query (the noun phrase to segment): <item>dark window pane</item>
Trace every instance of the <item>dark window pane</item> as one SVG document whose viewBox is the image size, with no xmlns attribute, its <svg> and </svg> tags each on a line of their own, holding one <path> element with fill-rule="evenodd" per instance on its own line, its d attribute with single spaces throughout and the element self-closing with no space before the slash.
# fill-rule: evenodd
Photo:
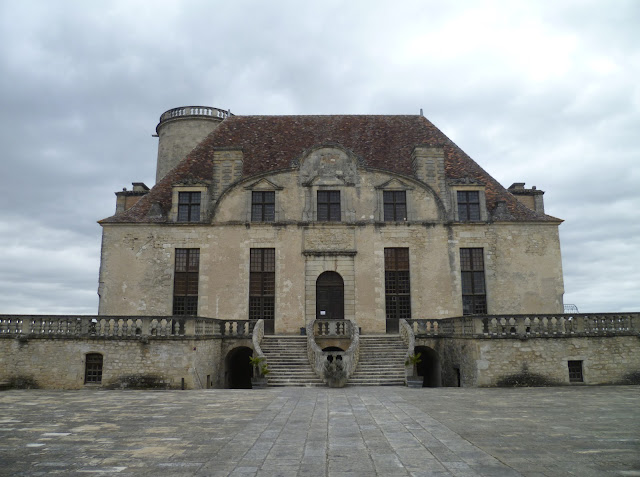
<svg viewBox="0 0 640 477">
<path fill-rule="evenodd" d="M 173 315 L 197 315 L 197 309 L 199 274 L 199 249 L 176 249 L 175 254 L 175 263 L 173 311 Z"/>
<path fill-rule="evenodd" d="M 263 221 L 268 222 L 273 222 L 275 219 L 275 206 L 272 204 L 266 204 L 264 207 Z"/>
<path fill-rule="evenodd" d="M 386 313 L 386 319 L 411 318 L 410 293 L 409 253 L 407 248 L 385 248 L 385 291 Z"/>
<path fill-rule="evenodd" d="M 460 248 L 460 259 L 462 292 L 463 314 L 486 314 L 487 310 L 483 255 L 483 248 Z"/>
<path fill-rule="evenodd" d="M 317 221 L 341 221 L 340 200 L 340 191 L 317 191 Z"/>
<path fill-rule="evenodd" d="M 254 191 L 252 194 L 252 199 L 251 220 L 260 222 L 263 221 L 275 221 L 275 192 L 271 191 Z"/>
<path fill-rule="evenodd" d="M 249 319 L 273 319 L 274 313 L 275 275 L 275 249 L 250 249 L 250 256 L 249 304 Z"/>
<path fill-rule="evenodd" d="M 200 220 L 200 208 L 201 192 L 179 192 L 178 209 L 178 215 L 177 220 L 180 222 L 194 222 Z"/>
</svg>

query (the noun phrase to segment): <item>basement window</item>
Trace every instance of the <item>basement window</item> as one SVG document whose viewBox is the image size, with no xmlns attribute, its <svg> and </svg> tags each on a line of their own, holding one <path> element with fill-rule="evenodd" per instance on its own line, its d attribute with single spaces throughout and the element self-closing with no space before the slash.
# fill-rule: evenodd
<svg viewBox="0 0 640 477">
<path fill-rule="evenodd" d="M 583 361 L 579 360 L 568 361 L 569 381 L 572 383 L 580 383 L 584 382 L 583 379 Z"/>
<path fill-rule="evenodd" d="M 85 358 L 85 384 L 100 384 L 102 380 L 103 362 L 103 355 L 99 353 L 88 353 Z"/>
</svg>

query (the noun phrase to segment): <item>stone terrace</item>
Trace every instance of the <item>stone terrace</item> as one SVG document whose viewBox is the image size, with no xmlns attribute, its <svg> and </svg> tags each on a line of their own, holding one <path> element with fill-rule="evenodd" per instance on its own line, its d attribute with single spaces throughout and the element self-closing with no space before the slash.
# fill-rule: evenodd
<svg viewBox="0 0 640 477">
<path fill-rule="evenodd" d="M 352 387 L 343 389 L 309 388 L 284 388 L 260 390 L 149 391 L 8 391 L 0 393 L 0 475 L 82 475 L 215 476 L 510 476 L 640 476 L 640 392 L 637 386 L 579 387 L 499 389 L 441 388 L 425 389 Z"/>
</svg>

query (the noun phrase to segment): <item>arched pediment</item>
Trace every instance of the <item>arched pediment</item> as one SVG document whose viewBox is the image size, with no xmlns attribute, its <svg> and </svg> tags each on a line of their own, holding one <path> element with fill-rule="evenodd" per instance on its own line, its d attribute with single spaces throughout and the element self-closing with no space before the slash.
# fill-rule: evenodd
<svg viewBox="0 0 640 477">
<path fill-rule="evenodd" d="M 316 185 L 356 185 L 359 181 L 359 177 L 357 169 L 358 163 L 358 158 L 352 152 L 337 145 L 323 145 L 312 149 L 304 154 L 300 160 L 300 183 L 305 186 Z"/>
</svg>

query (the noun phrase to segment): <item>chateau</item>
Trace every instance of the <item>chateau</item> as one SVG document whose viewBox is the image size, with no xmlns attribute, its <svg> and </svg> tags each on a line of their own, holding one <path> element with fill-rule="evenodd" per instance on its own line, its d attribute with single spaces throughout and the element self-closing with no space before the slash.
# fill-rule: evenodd
<svg viewBox="0 0 640 477">
<path fill-rule="evenodd" d="M 423 116 L 234 116 L 218 109 L 197 107 L 172 110 L 162 115 L 157 131 L 159 137 L 157 183 L 149 192 L 144 185 L 134 184 L 134 190 L 118 192 L 117 214 L 100 222 L 103 228 L 99 315 L 192 315 L 230 319 L 264 319 L 266 328 L 278 334 L 297 333 L 316 319 L 345 319 L 354 321 L 363 333 L 398 332 L 398 319 L 451 317 L 475 314 L 562 313 L 563 282 L 558 227 L 561 221 L 544 213 L 543 192 L 517 183 L 506 190 Z"/>
<path fill-rule="evenodd" d="M 412 370 L 404 365 L 406 358 L 421 353 L 417 370 L 425 386 L 494 385 L 521 378 L 549 384 L 621 382 L 640 369 L 638 346 L 638 314 L 564 315 L 562 267 L 558 228 L 562 221 L 544 213 L 543 191 L 518 183 L 503 187 L 422 115 L 238 116 L 215 107 L 173 108 L 162 115 L 156 129 L 159 140 L 155 187 L 135 182 L 132 190 L 117 191 L 116 214 L 100 221 L 103 233 L 99 282 L 99 311 L 97 317 L 1 317 L 0 337 L 19 336 L 10 353 L 22 353 L 40 338 L 39 357 L 58 350 L 60 366 L 74 370 L 60 387 L 76 387 L 89 384 L 124 385 L 140 379 L 182 388 L 250 387 L 249 356 L 260 357 L 269 368 L 268 385 L 324 385 L 327 363 L 335 359 L 343 363 L 347 384 L 403 384 Z M 30 374 L 43 385 L 52 387 L 42 370 Z"/>
</svg>

